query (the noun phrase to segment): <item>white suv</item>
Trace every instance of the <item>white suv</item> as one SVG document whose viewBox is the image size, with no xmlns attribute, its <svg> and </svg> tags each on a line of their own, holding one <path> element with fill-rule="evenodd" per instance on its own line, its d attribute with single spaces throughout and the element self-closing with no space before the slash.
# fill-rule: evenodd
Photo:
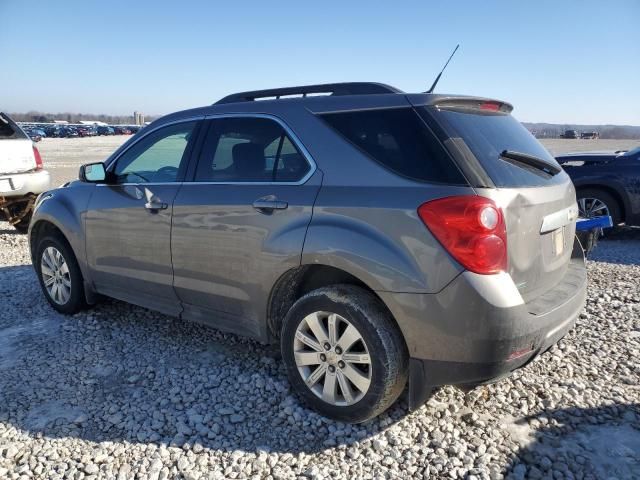
<svg viewBox="0 0 640 480">
<path fill-rule="evenodd" d="M 40 153 L 26 133 L 4 113 L 0 112 L 0 220 L 6 220 L 15 227 L 18 231 L 26 233 L 32 213 L 36 196 L 50 188 L 50 173 L 43 169 L 43 165 Z"/>
</svg>

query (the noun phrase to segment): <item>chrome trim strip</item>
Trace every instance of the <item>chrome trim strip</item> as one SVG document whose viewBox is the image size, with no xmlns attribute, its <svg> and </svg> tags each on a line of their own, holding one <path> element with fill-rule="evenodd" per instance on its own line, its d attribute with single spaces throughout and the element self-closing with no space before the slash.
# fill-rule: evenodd
<svg viewBox="0 0 640 480">
<path fill-rule="evenodd" d="M 568 207 L 548 215 L 544 217 L 540 231 L 543 234 L 552 231 L 576 221 L 578 214 L 578 208 L 577 203 Z"/>
<path fill-rule="evenodd" d="M 284 121 L 275 115 L 255 113 L 226 113 L 224 114 L 211 114 L 181 119 L 163 124 L 147 132 L 142 136 L 133 142 L 105 166 L 105 169 L 109 169 L 115 162 L 139 141 L 161 128 L 175 124 L 198 120 L 203 120 L 221 118 L 264 118 L 274 121 L 280 125 L 300 152 L 311 168 L 307 174 L 299 180 L 294 182 L 218 182 L 212 181 L 200 182 L 196 181 L 192 182 L 187 181 L 181 182 L 162 182 L 140 183 L 121 183 L 115 185 L 158 185 L 183 183 L 185 185 L 293 185 L 301 185 L 307 182 L 317 170 L 317 165 L 312 156 L 298 137 Z M 114 186 L 106 184 L 96 184 L 99 186 Z"/>
</svg>

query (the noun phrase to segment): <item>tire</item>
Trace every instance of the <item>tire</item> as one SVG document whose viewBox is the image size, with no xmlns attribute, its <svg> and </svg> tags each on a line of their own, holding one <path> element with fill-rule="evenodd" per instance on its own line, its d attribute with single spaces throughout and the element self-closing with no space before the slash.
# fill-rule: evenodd
<svg viewBox="0 0 640 480">
<path fill-rule="evenodd" d="M 585 199 L 585 204 L 588 208 L 588 199 L 596 199 L 606 205 L 613 222 L 614 227 L 621 223 L 623 220 L 621 207 L 618 201 L 609 192 L 596 188 L 586 188 L 577 190 L 577 199 L 580 210 L 580 214 L 584 215 L 582 201 L 580 200 Z"/>
<path fill-rule="evenodd" d="M 350 285 L 335 285 L 314 290 L 296 301 L 285 317 L 281 332 L 281 351 L 290 381 L 294 389 L 308 405 L 326 417 L 351 423 L 360 423 L 379 415 L 393 404 L 404 390 L 408 375 L 408 352 L 402 335 L 390 314 L 380 300 L 371 293 L 359 287 Z M 330 322 L 336 325 L 334 338 L 329 338 Z M 317 328 L 321 325 L 320 337 L 311 330 L 311 323 Z M 322 345 L 323 335 L 325 340 L 331 342 L 329 351 Z M 314 343 L 314 349 L 307 343 L 310 337 Z M 359 338 L 354 343 L 350 344 L 347 339 Z M 310 379 L 311 386 L 306 385 L 305 378 Z M 307 338 L 303 343 L 301 334 Z"/>
<path fill-rule="evenodd" d="M 83 278 L 75 256 L 72 250 L 65 239 L 57 235 L 48 235 L 39 240 L 36 252 L 34 265 L 38 278 L 41 287 L 46 299 L 53 308 L 59 312 L 65 314 L 73 314 L 78 312 L 87 307 L 85 299 Z M 60 271 L 60 281 L 58 285 L 58 293 L 63 286 L 65 292 L 68 285 L 68 296 L 61 294 L 54 298 L 45 284 L 45 276 L 48 280 L 52 277 L 46 275 L 42 265 L 44 261 L 46 265 L 56 260 L 53 254 L 55 251 L 59 252 L 67 268 L 68 275 L 64 272 L 65 268 Z M 47 251 L 47 260 L 42 259 Z"/>
</svg>

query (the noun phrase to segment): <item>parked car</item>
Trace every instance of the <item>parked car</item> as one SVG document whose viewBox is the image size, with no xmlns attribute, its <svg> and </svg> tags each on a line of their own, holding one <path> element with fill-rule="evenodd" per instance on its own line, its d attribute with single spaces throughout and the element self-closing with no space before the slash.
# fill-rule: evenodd
<svg viewBox="0 0 640 480">
<path fill-rule="evenodd" d="M 45 132 L 48 137 L 55 138 L 59 137 L 60 126 L 54 126 L 56 125 L 52 126 L 45 127 Z"/>
<path fill-rule="evenodd" d="M 106 135 L 104 136 L 114 135 L 115 133 L 113 128 L 109 126 L 97 126 L 97 135 Z"/>
<path fill-rule="evenodd" d="M 582 132 L 580 136 L 581 139 L 598 139 L 599 137 L 599 133 L 597 132 Z"/>
<path fill-rule="evenodd" d="M 576 139 L 580 138 L 580 136 L 576 130 L 565 130 L 565 131 L 561 136 L 562 138 L 569 139 Z"/>
<path fill-rule="evenodd" d="M 143 126 L 139 126 L 135 125 L 137 126 L 129 126 L 127 127 L 130 131 L 133 134 L 137 133 L 142 127 Z"/>
<path fill-rule="evenodd" d="M 614 224 L 640 225 L 640 155 L 640 147 L 629 151 L 601 152 L 586 152 L 572 153 L 555 157 L 569 175 L 573 181 L 577 191 L 577 199 L 581 216 L 589 218 L 610 215 Z"/>
<path fill-rule="evenodd" d="M 585 302 L 586 274 L 583 253 L 574 236 L 577 211 L 573 183 L 546 150 L 512 115 L 509 103 L 481 98 L 430 94 L 406 94 L 390 86 L 372 83 L 349 83 L 255 91 L 231 95 L 211 106 L 175 113 L 157 120 L 129 140 L 104 162 L 81 166 L 80 180 L 41 196 L 29 231 L 34 268 L 47 301 L 59 312 L 72 314 L 104 295 L 279 345 L 292 386 L 307 403 L 328 417 L 359 423 L 380 414 L 395 401 L 408 383 L 410 409 L 422 405 L 436 386 L 448 384 L 472 385 L 493 381 L 526 364 L 557 342 L 573 325 Z M 254 102 L 263 97 L 299 96 Z"/>
<path fill-rule="evenodd" d="M 132 133 L 129 129 L 128 127 L 120 126 L 115 126 L 114 129 L 114 133 L 118 135 L 128 135 Z"/>
<path fill-rule="evenodd" d="M 92 126 L 81 126 L 77 128 L 77 131 L 80 137 L 87 137 L 96 136 L 97 134 L 96 128 Z"/>
<path fill-rule="evenodd" d="M 0 219 L 8 222 L 21 232 L 26 232 L 30 221 L 36 196 L 50 187 L 50 177 L 48 172 L 44 170 L 42 160 L 37 148 L 27 134 L 5 113 L 0 112 Z"/>
<path fill-rule="evenodd" d="M 75 127 L 67 126 L 61 128 L 59 132 L 59 136 L 63 138 L 78 138 L 79 134 Z"/>
<path fill-rule="evenodd" d="M 33 128 L 29 128 L 27 129 L 23 129 L 23 130 L 29 137 L 32 141 L 37 142 L 41 141 L 44 136 L 45 138 L 46 134 L 43 130 Z"/>
</svg>

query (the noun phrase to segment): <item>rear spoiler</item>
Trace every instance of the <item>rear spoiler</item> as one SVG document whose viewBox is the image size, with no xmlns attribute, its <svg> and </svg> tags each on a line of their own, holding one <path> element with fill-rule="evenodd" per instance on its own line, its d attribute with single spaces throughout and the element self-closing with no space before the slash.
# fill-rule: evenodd
<svg viewBox="0 0 640 480">
<path fill-rule="evenodd" d="M 510 114 L 513 110 L 513 105 L 504 101 L 493 99 L 480 97 L 425 94 L 408 94 L 407 98 L 413 106 L 433 106 L 444 109 L 466 111 L 476 111 L 479 113 L 497 113 Z"/>
</svg>

